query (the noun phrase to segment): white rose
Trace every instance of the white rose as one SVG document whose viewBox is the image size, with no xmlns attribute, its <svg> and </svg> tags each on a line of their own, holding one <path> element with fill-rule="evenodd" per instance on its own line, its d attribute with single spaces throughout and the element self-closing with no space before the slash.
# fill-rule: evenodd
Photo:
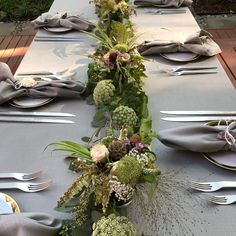
<svg viewBox="0 0 236 236">
<path fill-rule="evenodd" d="M 109 152 L 106 146 L 102 144 L 96 144 L 95 147 L 94 145 L 90 151 L 90 154 L 92 158 L 92 160 L 96 162 L 96 163 L 105 161 L 109 154 Z"/>
</svg>

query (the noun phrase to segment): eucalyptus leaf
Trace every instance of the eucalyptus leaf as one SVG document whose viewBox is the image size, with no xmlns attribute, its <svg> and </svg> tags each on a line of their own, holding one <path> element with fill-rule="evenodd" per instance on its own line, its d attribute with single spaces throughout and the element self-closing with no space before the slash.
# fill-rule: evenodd
<svg viewBox="0 0 236 236">
<path fill-rule="evenodd" d="M 103 112 L 99 111 L 97 111 L 94 116 L 92 123 L 93 126 L 96 127 L 101 128 L 99 127 L 104 127 L 106 123 L 107 120 Z"/>
<path fill-rule="evenodd" d="M 85 136 L 81 138 L 82 141 L 88 143 L 91 141 L 91 137 Z"/>
</svg>

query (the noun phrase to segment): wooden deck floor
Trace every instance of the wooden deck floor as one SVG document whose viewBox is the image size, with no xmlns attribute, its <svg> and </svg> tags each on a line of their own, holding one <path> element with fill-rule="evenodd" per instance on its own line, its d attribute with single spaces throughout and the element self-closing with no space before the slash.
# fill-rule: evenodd
<svg viewBox="0 0 236 236">
<path fill-rule="evenodd" d="M 218 43 L 221 48 L 222 52 L 221 54 L 217 56 L 222 65 L 231 81 L 235 88 L 236 88 L 236 28 L 232 28 L 230 29 L 208 29 L 208 30 L 213 36 L 214 40 Z"/>
<path fill-rule="evenodd" d="M 23 58 L 28 49 L 29 45 L 30 45 L 34 37 L 34 35 L 10 35 L 6 36 L 0 36 L 0 61 L 3 62 L 7 63 L 12 71 L 13 75 L 14 74 Z"/>
</svg>

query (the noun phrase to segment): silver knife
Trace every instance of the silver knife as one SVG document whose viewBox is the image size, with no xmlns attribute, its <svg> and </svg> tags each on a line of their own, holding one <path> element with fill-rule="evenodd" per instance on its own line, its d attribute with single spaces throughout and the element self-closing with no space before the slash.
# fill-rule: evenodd
<svg viewBox="0 0 236 236">
<path fill-rule="evenodd" d="M 63 124 L 71 124 L 75 122 L 68 120 L 56 119 L 44 118 L 40 118 L 24 117 L 0 117 L 0 122 L 8 122 L 25 123 L 46 123 Z"/>
<path fill-rule="evenodd" d="M 182 14 L 187 12 L 185 11 L 171 11 L 163 10 L 161 11 L 153 13 L 156 14 Z"/>
<path fill-rule="evenodd" d="M 236 115 L 236 111 L 223 111 L 211 110 L 213 111 L 205 110 L 195 110 L 197 111 L 191 110 L 180 110 L 176 111 L 170 110 L 166 110 L 168 111 L 159 111 L 164 114 L 175 115 Z"/>
<path fill-rule="evenodd" d="M 29 112 L 13 111 L 0 111 L 0 116 L 30 116 L 47 117 L 75 117 L 75 115 L 70 113 L 56 112 Z"/>
<path fill-rule="evenodd" d="M 201 122 L 206 121 L 223 120 L 236 120 L 236 116 L 180 116 L 178 117 L 164 117 L 160 119 L 167 121 L 180 122 Z"/>
</svg>

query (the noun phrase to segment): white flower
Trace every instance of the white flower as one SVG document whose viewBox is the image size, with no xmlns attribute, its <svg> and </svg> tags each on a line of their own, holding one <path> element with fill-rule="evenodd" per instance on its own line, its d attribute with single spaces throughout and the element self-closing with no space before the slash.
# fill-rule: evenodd
<svg viewBox="0 0 236 236">
<path fill-rule="evenodd" d="M 92 158 L 92 160 L 96 162 L 96 163 L 105 161 L 109 154 L 109 152 L 106 146 L 102 144 L 96 144 L 95 147 L 94 145 L 90 151 L 90 154 Z"/>
<path fill-rule="evenodd" d="M 32 78 L 26 78 L 28 77 L 24 78 L 21 80 L 19 82 L 20 87 L 31 88 L 29 87 L 34 87 L 37 83 L 37 81 Z"/>
</svg>

